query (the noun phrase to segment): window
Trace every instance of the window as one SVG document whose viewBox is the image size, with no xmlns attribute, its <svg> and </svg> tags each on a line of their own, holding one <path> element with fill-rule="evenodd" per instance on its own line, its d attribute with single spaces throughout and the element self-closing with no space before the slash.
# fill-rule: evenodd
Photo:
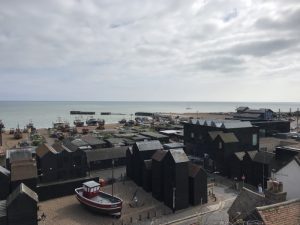
<svg viewBox="0 0 300 225">
<path fill-rule="evenodd" d="M 194 134 L 195 133 L 191 132 L 191 138 L 194 138 Z"/>
<path fill-rule="evenodd" d="M 219 149 L 222 149 L 222 142 L 219 142 Z"/>
<path fill-rule="evenodd" d="M 252 137 L 252 144 L 253 146 L 257 145 L 257 134 L 253 134 Z"/>
</svg>

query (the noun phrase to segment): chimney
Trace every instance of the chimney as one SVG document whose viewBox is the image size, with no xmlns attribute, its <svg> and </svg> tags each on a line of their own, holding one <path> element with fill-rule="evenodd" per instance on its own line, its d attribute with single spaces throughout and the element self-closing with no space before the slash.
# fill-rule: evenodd
<svg viewBox="0 0 300 225">
<path fill-rule="evenodd" d="M 270 180 L 267 181 L 267 190 L 265 191 L 265 195 L 266 203 L 269 204 L 273 204 L 281 202 L 286 201 L 286 197 L 287 193 L 285 192 L 283 192 L 283 183 L 275 180 L 270 179 Z"/>
</svg>

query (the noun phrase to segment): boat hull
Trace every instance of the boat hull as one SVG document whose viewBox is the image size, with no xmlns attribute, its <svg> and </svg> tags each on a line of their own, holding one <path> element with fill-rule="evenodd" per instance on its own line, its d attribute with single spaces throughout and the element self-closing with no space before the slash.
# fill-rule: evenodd
<svg viewBox="0 0 300 225">
<path fill-rule="evenodd" d="M 119 202 L 108 204 L 101 204 L 96 202 L 91 199 L 86 198 L 80 194 L 81 188 L 77 189 L 75 189 L 76 197 L 79 202 L 89 210 L 102 214 L 105 214 L 115 216 L 121 216 L 122 204 L 122 200 L 119 201 Z"/>
</svg>

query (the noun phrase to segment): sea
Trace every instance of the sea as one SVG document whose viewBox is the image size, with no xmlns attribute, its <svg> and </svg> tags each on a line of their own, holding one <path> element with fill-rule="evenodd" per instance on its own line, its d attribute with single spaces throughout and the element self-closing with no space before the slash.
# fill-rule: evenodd
<svg viewBox="0 0 300 225">
<path fill-rule="evenodd" d="M 0 120 L 2 120 L 6 128 L 7 129 L 19 127 L 22 128 L 31 121 L 32 121 L 37 128 L 47 128 L 52 127 L 53 122 L 60 120 L 68 121 L 71 125 L 76 117 L 78 117 L 85 121 L 89 116 L 85 115 L 81 116 L 75 115 L 70 115 L 70 111 L 92 111 L 96 113 L 93 117 L 95 118 L 104 119 L 106 123 L 116 123 L 122 119 L 129 119 L 134 118 L 135 112 L 158 112 L 167 113 L 171 112 L 176 113 L 209 112 L 234 112 L 238 106 L 247 106 L 251 108 L 269 108 L 276 112 L 281 111 L 281 112 L 296 111 L 300 106 L 300 102 L 185 102 L 181 101 L 175 102 L 161 102 L 155 101 L 151 102 L 115 101 L 0 101 Z M 101 115 L 101 112 L 111 112 L 113 115 Z"/>
</svg>

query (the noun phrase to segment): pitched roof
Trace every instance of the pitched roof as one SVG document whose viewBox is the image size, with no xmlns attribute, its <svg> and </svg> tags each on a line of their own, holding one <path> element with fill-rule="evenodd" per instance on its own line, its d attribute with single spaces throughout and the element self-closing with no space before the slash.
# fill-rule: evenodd
<svg viewBox="0 0 300 225">
<path fill-rule="evenodd" d="M 220 134 L 224 132 L 222 131 L 212 131 L 208 132 L 208 135 L 212 138 L 210 139 L 215 140 L 215 138 Z"/>
<path fill-rule="evenodd" d="M 196 177 L 197 174 L 202 170 L 201 166 L 198 165 L 193 163 L 189 162 L 189 177 L 193 177 L 192 178 Z"/>
<path fill-rule="evenodd" d="M 163 149 L 163 147 L 159 141 L 158 140 L 154 140 L 152 141 L 148 141 L 136 142 L 135 144 L 137 147 L 139 151 L 145 151 L 156 150 Z"/>
<path fill-rule="evenodd" d="M 148 137 L 160 139 L 163 138 L 168 138 L 168 136 L 161 134 L 157 132 L 142 132 L 141 135 Z"/>
<path fill-rule="evenodd" d="M 241 128 L 253 127 L 253 125 L 248 121 L 224 121 L 221 127 L 224 128 L 228 129 Z"/>
<path fill-rule="evenodd" d="M 243 160 L 243 156 L 244 157 L 246 153 L 244 152 L 235 152 L 234 155 L 241 161 Z"/>
<path fill-rule="evenodd" d="M 122 138 L 109 138 L 104 140 L 113 145 L 124 145 L 124 139 Z"/>
<path fill-rule="evenodd" d="M 163 144 L 163 146 L 165 149 L 169 149 L 182 148 L 184 147 L 184 144 L 179 142 L 172 142 L 174 143 Z"/>
<path fill-rule="evenodd" d="M 189 160 L 186 154 L 183 149 L 172 149 L 170 150 L 169 151 L 169 152 L 173 159 L 175 163 L 189 162 Z"/>
<path fill-rule="evenodd" d="M 287 201 L 275 204 L 259 207 L 256 208 L 257 211 L 259 215 L 264 223 L 264 225 L 280 225 L 284 224 L 289 225 L 299 225 L 300 223 L 300 199 L 295 199 L 293 200 Z"/>
<path fill-rule="evenodd" d="M 57 154 L 58 152 L 51 146 L 46 143 L 43 143 L 43 144 L 37 147 L 36 152 L 36 153 L 40 158 L 47 154 L 49 152 L 53 154 Z"/>
<path fill-rule="evenodd" d="M 285 157 L 278 159 L 274 159 L 272 162 L 272 170 L 273 172 L 277 172 L 283 168 L 287 165 L 294 160 L 297 162 L 300 167 L 300 152 L 298 155 L 292 156 L 287 154 Z"/>
<path fill-rule="evenodd" d="M 56 152 L 61 152 L 65 149 L 63 148 L 61 143 L 55 142 L 52 146 Z"/>
<path fill-rule="evenodd" d="M 81 138 L 82 140 L 90 145 L 99 145 L 106 144 L 106 142 L 102 140 L 100 140 L 100 139 L 90 135 L 85 135 L 87 136 L 82 136 Z"/>
<path fill-rule="evenodd" d="M 236 219 L 244 219 L 251 215 L 255 210 L 256 207 L 265 205 L 265 199 L 264 195 L 259 194 L 250 190 L 246 188 L 243 188 L 231 206 L 228 211 L 229 216 L 233 217 Z"/>
<path fill-rule="evenodd" d="M 11 165 L 11 181 L 24 180 L 26 179 L 37 178 L 37 171 L 36 162 L 32 160 L 33 161 L 30 161 L 16 162 Z"/>
<path fill-rule="evenodd" d="M 5 168 L 1 166 L 0 167 L 0 173 L 8 177 L 10 176 L 10 171 Z"/>
<path fill-rule="evenodd" d="M 28 149 L 14 149 L 12 150 L 7 150 L 6 152 L 7 156 L 5 157 L 9 158 L 10 163 L 17 162 L 17 161 L 30 160 L 32 159 L 32 152 Z"/>
<path fill-rule="evenodd" d="M 91 146 L 85 142 L 80 139 L 76 139 L 68 138 L 63 141 L 63 145 L 62 145 L 65 150 L 73 151 L 74 152 L 78 150 L 86 150 L 91 149 Z"/>
<path fill-rule="evenodd" d="M 258 163 L 267 164 L 271 164 L 271 163 L 275 157 L 275 154 L 270 152 L 264 151 L 258 151 L 255 155 L 253 161 Z"/>
<path fill-rule="evenodd" d="M 247 151 L 247 153 L 252 160 L 254 159 L 256 154 L 257 154 L 258 151 L 256 150 L 252 150 L 254 151 Z"/>
<path fill-rule="evenodd" d="M 31 198 L 33 200 L 37 202 L 38 202 L 38 196 L 35 192 L 25 185 L 26 184 L 21 183 L 17 188 L 15 188 L 13 192 L 8 196 L 7 201 L 7 206 L 9 206 L 19 195 L 23 195 L 24 194 Z"/>
<path fill-rule="evenodd" d="M 153 160 L 158 161 L 162 161 L 165 156 L 166 155 L 168 151 L 166 150 L 158 150 L 153 154 L 152 159 Z"/>
<path fill-rule="evenodd" d="M 89 162 L 112 159 L 125 158 L 126 156 L 126 152 L 128 148 L 129 147 L 123 146 L 122 147 L 104 148 L 92 150 L 89 150 L 85 151 L 88 163 Z"/>
<path fill-rule="evenodd" d="M 218 134 L 218 135 L 224 143 L 235 143 L 239 142 L 239 141 L 235 135 L 234 133 L 222 133 Z"/>
</svg>

